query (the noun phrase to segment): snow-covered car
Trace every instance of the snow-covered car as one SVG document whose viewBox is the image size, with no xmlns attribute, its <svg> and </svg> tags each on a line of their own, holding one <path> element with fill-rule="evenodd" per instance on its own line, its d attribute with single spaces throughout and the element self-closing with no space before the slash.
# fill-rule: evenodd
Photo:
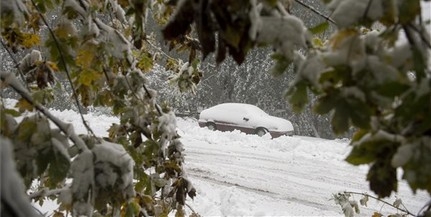
<svg viewBox="0 0 431 217">
<path fill-rule="evenodd" d="M 206 127 L 211 130 L 229 131 L 238 130 L 248 134 L 255 134 L 262 136 L 268 133 L 274 138 L 286 135 L 292 136 L 295 131 L 291 122 L 282 118 L 272 116 L 266 113 L 261 109 L 254 105 L 239 103 L 224 103 L 209 108 L 202 111 L 200 113 L 198 122 L 200 127 Z"/>
</svg>

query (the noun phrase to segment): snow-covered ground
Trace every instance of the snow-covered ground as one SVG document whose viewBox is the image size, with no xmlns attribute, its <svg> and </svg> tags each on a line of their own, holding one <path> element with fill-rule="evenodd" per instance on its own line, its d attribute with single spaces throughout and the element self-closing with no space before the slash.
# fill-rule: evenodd
<svg viewBox="0 0 431 217">
<path fill-rule="evenodd" d="M 349 152 L 348 139 L 329 140 L 307 137 L 296 136 L 273 139 L 244 134 L 239 132 L 214 132 L 204 128 L 199 128 L 196 120 L 177 118 L 178 132 L 182 137 L 185 148 L 186 159 L 185 168 L 197 191 L 197 195 L 193 201 L 189 199 L 187 203 L 201 216 L 343 216 L 341 209 L 332 199 L 332 194 L 343 191 L 350 191 L 370 193 L 366 178 L 367 166 L 356 167 L 348 164 L 343 160 Z M 416 214 L 430 197 L 425 191 L 414 195 L 405 183 L 401 182 L 399 186 L 399 192 L 396 197 L 401 198 L 408 210 Z M 112 122 L 118 122 L 117 118 L 103 115 L 86 114 L 85 118 L 98 136 L 107 136 L 107 130 Z M 78 114 L 72 111 L 54 111 L 53 113 L 64 121 L 72 123 L 78 133 L 85 133 L 85 129 L 80 121 Z M 367 207 L 361 207 L 361 216 L 370 216 L 375 210 L 387 215 L 396 212 L 384 203 L 370 200 Z M 49 214 L 56 204 L 48 201 L 41 209 Z M 395 195 L 386 201 L 392 203 L 395 199 Z M 351 199 L 359 200 L 361 196 L 355 196 Z"/>
</svg>

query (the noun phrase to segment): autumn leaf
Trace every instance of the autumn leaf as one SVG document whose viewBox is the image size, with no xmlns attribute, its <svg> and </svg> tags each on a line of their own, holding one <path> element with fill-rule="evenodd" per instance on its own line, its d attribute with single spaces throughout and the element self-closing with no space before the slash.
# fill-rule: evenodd
<svg viewBox="0 0 431 217">
<path fill-rule="evenodd" d="M 99 72 L 89 69 L 84 69 L 79 76 L 79 80 L 78 81 L 82 84 L 86 86 L 91 86 L 93 82 L 98 80 L 102 76 Z"/>
<path fill-rule="evenodd" d="M 23 33 L 22 36 L 22 46 L 24 46 L 26 48 L 30 48 L 32 47 L 40 44 L 40 36 L 35 34 Z"/>
<path fill-rule="evenodd" d="M 378 212 L 374 212 L 372 216 L 373 217 L 382 217 L 383 215 L 382 214 Z"/>
<path fill-rule="evenodd" d="M 350 37 L 355 36 L 353 35 L 358 35 L 358 31 L 353 29 L 345 29 L 339 31 L 333 36 L 329 39 L 329 43 L 333 49 L 335 49 L 339 48 L 344 41 L 345 40 Z"/>
<path fill-rule="evenodd" d="M 76 64 L 84 69 L 90 68 L 92 64 L 93 64 L 95 51 L 87 47 L 81 48 L 78 52 L 76 59 Z"/>
<path fill-rule="evenodd" d="M 34 109 L 33 105 L 30 102 L 23 98 L 19 99 L 15 106 L 15 108 L 18 108 L 21 113 L 25 111 L 33 111 Z"/>
</svg>

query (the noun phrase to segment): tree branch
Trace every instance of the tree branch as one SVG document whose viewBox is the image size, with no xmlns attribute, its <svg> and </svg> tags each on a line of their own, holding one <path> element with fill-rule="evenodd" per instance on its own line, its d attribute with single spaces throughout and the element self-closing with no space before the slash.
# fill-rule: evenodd
<svg viewBox="0 0 431 217">
<path fill-rule="evenodd" d="M 404 208 L 405 209 L 397 207 L 392 204 L 381 199 L 374 196 L 370 195 L 366 193 L 352 192 L 348 191 L 344 191 L 345 194 L 350 194 L 366 196 L 372 198 L 385 204 L 393 208 L 403 212 L 409 215 L 414 216 L 415 216 L 414 214 L 407 210 L 407 209 L 403 204 Z"/>
<path fill-rule="evenodd" d="M 24 74 L 20 68 L 19 67 L 20 63 L 16 60 L 10 51 L 7 47 L 5 43 L 4 44 L 3 40 L 0 40 L 1 43 L 3 47 L 4 47 L 8 54 L 11 58 L 15 65 L 15 66 L 17 69 L 19 73 L 21 78 L 27 89 L 28 89 L 28 84 L 24 81 L 26 81 Z"/>
<path fill-rule="evenodd" d="M 0 71 L 0 79 L 4 82 L 9 85 L 19 94 L 26 100 L 33 105 L 36 109 L 42 113 L 47 117 L 67 136 L 72 140 L 81 151 L 87 151 L 89 150 L 84 141 L 75 133 L 72 125 L 65 123 L 50 113 L 44 106 L 39 103 L 34 101 L 31 96 L 29 92 L 22 86 L 20 82 L 17 78 L 12 72 L 8 72 Z"/>
<path fill-rule="evenodd" d="M 73 92 L 73 96 L 82 120 L 83 124 L 86 128 L 89 133 L 94 136 L 95 135 L 94 133 L 87 123 L 83 115 L 83 113 L 81 105 L 79 101 L 77 93 L 76 93 L 74 85 L 71 78 L 63 52 L 59 45 L 57 38 L 48 23 L 44 16 L 39 9 L 34 1 L 35 0 L 31 0 L 31 1 L 33 5 L 36 9 L 43 22 L 46 26 L 50 34 L 53 39 L 58 51 L 60 55 L 60 60 L 61 62 L 64 66 L 66 75 L 69 82 L 71 86 Z"/>
<path fill-rule="evenodd" d="M 310 10 L 316 14 L 320 16 L 331 23 L 335 25 L 336 25 L 336 22 L 329 17 L 323 14 L 314 8 L 304 3 L 299 0 L 295 0 L 295 2 Z"/>
<path fill-rule="evenodd" d="M 42 197 L 48 197 L 48 196 L 60 194 L 61 192 L 68 189 L 67 187 L 58 189 L 50 189 L 46 187 L 36 192 L 31 193 L 29 196 L 30 199 L 34 199 Z"/>
</svg>

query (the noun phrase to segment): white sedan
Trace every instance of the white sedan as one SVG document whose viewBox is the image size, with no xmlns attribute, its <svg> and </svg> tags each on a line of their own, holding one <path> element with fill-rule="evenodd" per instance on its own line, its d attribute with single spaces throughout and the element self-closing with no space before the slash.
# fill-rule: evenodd
<svg viewBox="0 0 431 217">
<path fill-rule="evenodd" d="M 256 106 L 248 104 L 238 103 L 223 103 L 204 110 L 200 113 L 198 122 L 200 127 L 206 127 L 211 130 L 230 131 L 239 130 L 248 134 L 255 134 L 262 136 L 268 133 L 274 138 L 284 135 L 293 135 L 294 131 L 292 123 L 285 119 L 269 115 Z"/>
</svg>

